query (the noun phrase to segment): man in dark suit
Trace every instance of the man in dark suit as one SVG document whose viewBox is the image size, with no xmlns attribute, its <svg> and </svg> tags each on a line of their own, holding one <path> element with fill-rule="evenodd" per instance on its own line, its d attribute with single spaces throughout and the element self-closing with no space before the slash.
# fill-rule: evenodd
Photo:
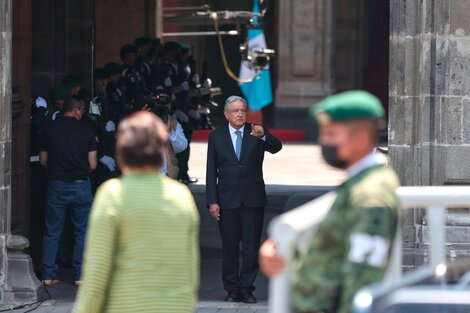
<svg viewBox="0 0 470 313">
<path fill-rule="evenodd" d="M 236 302 L 255 303 L 256 299 L 253 295 L 254 288 L 253 284 L 259 269 L 258 262 L 258 252 L 264 216 L 264 210 L 267 200 L 263 178 L 262 166 L 264 158 L 264 152 L 276 153 L 282 149 L 282 144 L 278 139 L 269 134 L 262 126 L 246 124 L 247 108 L 246 100 L 237 96 L 231 96 L 225 101 L 224 112 L 228 125 L 210 133 L 208 145 L 206 195 L 210 213 L 218 222 L 222 241 L 223 264 L 222 277 L 224 288 L 228 293 L 225 301 Z M 242 265 L 239 264 L 240 242 L 242 243 Z"/>
</svg>

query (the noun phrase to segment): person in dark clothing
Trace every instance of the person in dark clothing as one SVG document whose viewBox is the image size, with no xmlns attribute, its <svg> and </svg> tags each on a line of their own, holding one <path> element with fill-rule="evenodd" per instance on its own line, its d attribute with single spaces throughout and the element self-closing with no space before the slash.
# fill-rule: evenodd
<svg viewBox="0 0 470 313">
<path fill-rule="evenodd" d="M 190 177 L 188 173 L 189 168 L 188 166 L 190 155 L 190 145 L 196 124 L 200 122 L 201 116 L 198 110 L 199 98 L 188 98 L 187 94 L 183 92 L 176 96 L 176 103 L 179 104 L 178 108 L 175 113 L 179 120 L 183 128 L 185 136 L 188 140 L 188 147 L 182 152 L 177 154 L 178 162 L 180 170 L 178 175 L 178 179 L 185 184 L 197 183 L 198 179 L 193 177 Z M 199 76 L 196 71 L 196 62 L 192 56 L 192 48 L 190 45 L 180 42 L 181 50 L 179 70 L 184 80 L 180 85 L 189 90 L 198 88 L 200 85 Z"/>
<path fill-rule="evenodd" d="M 85 113 L 85 106 L 82 100 L 75 97 L 67 97 L 64 101 L 63 116 L 49 123 L 42 132 L 41 137 L 40 160 L 41 164 L 46 166 L 48 182 L 45 206 L 46 218 L 45 217 L 46 231 L 44 235 L 42 260 L 43 266 L 43 285 L 51 285 L 57 283 L 56 274 L 57 269 L 56 258 L 59 240 L 65 218 L 69 209 L 74 227 L 75 240 L 73 256 L 73 262 L 75 282 L 76 286 L 80 285 L 81 267 L 85 236 L 92 199 L 91 187 L 89 177 L 90 172 L 97 167 L 97 145 L 94 132 L 89 125 L 80 121 Z"/>
<path fill-rule="evenodd" d="M 64 100 L 70 93 L 70 87 L 67 85 L 63 84 L 59 84 L 52 87 L 50 92 L 51 108 L 49 115 L 49 120 L 54 120 L 59 116 L 61 116 L 64 102 Z"/>
<path fill-rule="evenodd" d="M 161 80 L 163 69 L 163 65 L 162 46 L 160 38 L 157 37 L 151 40 L 151 48 L 148 53 L 148 59 L 150 67 L 150 71 L 149 84 L 148 86 L 150 91 L 154 92 L 156 91 L 158 92 L 164 90 L 162 80 Z"/>
<path fill-rule="evenodd" d="M 107 82 L 105 90 L 105 103 L 109 111 L 108 116 L 114 123 L 117 126 L 120 120 L 129 113 L 129 109 L 130 110 L 125 92 L 125 88 L 122 81 L 122 75 L 123 67 L 117 63 L 112 62 L 105 64 L 104 69 L 107 74 Z"/>
<path fill-rule="evenodd" d="M 138 47 L 133 44 L 128 44 L 121 47 L 120 52 L 120 56 L 124 66 L 124 68 L 122 72 L 122 76 L 125 88 L 125 93 L 131 105 L 131 110 L 136 110 L 141 109 L 135 106 L 139 95 L 148 93 L 148 89 L 145 82 L 144 78 L 141 73 L 136 66 L 136 60 L 138 51 Z"/>
<path fill-rule="evenodd" d="M 138 48 L 137 56 L 136 58 L 135 65 L 142 75 L 148 88 L 152 91 L 150 79 L 151 75 L 151 69 L 150 62 L 149 53 L 152 48 L 152 38 L 145 36 L 134 39 L 134 43 Z"/>
<path fill-rule="evenodd" d="M 33 105 L 31 109 L 30 140 L 30 212 L 31 216 L 30 233 L 30 238 L 31 244 L 30 253 L 34 263 L 34 268 L 40 269 L 40 262 L 42 241 L 42 237 L 44 233 L 44 224 L 37 221 L 43 221 L 45 216 L 45 211 L 44 207 L 47 183 L 46 168 L 39 163 L 40 142 L 39 137 L 40 132 L 47 123 L 51 121 L 52 111 L 43 97 L 38 97 L 33 100 Z"/>
<path fill-rule="evenodd" d="M 90 113 L 96 115 L 96 133 L 98 140 L 98 155 L 99 163 L 92 175 L 93 189 L 94 192 L 104 181 L 117 176 L 117 167 L 114 159 L 115 143 L 115 136 L 116 126 L 118 122 L 113 120 L 112 108 L 105 94 L 106 94 L 105 90 L 107 82 L 107 72 L 103 69 L 97 68 L 94 72 L 94 85 L 95 95 L 90 104 Z M 92 107 L 96 107 L 93 111 Z"/>
<path fill-rule="evenodd" d="M 257 299 L 253 296 L 254 282 L 258 272 L 258 252 L 264 217 L 264 208 L 267 202 L 262 166 L 265 152 L 276 153 L 282 149 L 282 143 L 261 126 L 246 124 L 247 105 L 243 98 L 236 96 L 232 96 L 226 99 L 224 113 L 229 124 L 211 133 L 208 142 L 206 186 L 206 199 L 210 214 L 218 221 L 222 242 L 222 277 L 224 288 L 228 293 L 225 302 L 236 302 L 255 303 Z M 239 264 L 240 242 L 242 246 L 242 265 Z"/>
</svg>

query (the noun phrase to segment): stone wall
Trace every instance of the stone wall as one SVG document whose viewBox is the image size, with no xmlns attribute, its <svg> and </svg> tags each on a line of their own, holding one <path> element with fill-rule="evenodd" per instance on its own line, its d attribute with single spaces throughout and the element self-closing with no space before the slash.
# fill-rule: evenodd
<svg viewBox="0 0 470 313">
<path fill-rule="evenodd" d="M 470 83 L 470 20 L 466 2 L 457 0 L 391 0 L 390 44 L 389 137 L 391 164 L 397 170 L 404 185 L 457 185 L 470 183 Z M 426 262 L 428 236 L 426 218 L 420 209 L 405 213 L 404 238 L 407 250 L 406 261 L 411 266 Z M 452 259 L 469 254 L 470 240 L 470 222 L 467 217 L 468 209 L 448 211 L 447 226 L 448 255 Z"/>
</svg>

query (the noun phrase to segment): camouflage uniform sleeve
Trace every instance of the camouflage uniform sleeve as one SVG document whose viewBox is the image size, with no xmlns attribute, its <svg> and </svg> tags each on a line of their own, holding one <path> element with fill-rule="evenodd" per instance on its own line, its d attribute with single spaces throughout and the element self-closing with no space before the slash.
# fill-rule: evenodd
<svg viewBox="0 0 470 313">
<path fill-rule="evenodd" d="M 391 196 L 382 197 L 376 193 L 369 191 L 368 195 L 363 195 L 359 197 L 360 201 L 353 201 L 351 211 L 355 211 L 357 215 L 354 222 L 351 226 L 349 236 L 346 240 L 345 245 L 345 257 L 342 268 L 343 277 L 341 297 L 340 313 L 344 313 L 351 312 L 351 308 L 354 295 L 361 288 L 372 283 L 382 280 L 384 276 L 397 226 L 397 204 L 393 199 L 394 194 L 392 190 L 382 190 L 379 194 L 388 194 Z M 391 201 L 385 200 L 388 197 Z M 372 201 L 368 201 L 373 197 Z"/>
<path fill-rule="evenodd" d="M 334 245 L 329 238 L 334 233 L 327 230 L 321 230 L 315 235 L 308 250 L 305 255 L 298 256 L 295 262 L 295 272 L 293 280 L 292 303 L 298 312 L 316 312 L 325 310 L 334 306 L 334 302 L 338 292 L 338 280 L 334 278 L 334 268 L 341 268 L 341 258 L 334 254 L 323 251 L 322 246 Z"/>
<path fill-rule="evenodd" d="M 344 280 L 342 286 L 342 308 L 350 307 L 355 293 L 362 287 L 381 280 L 384 276 L 390 251 L 395 233 L 396 225 L 396 217 L 392 209 L 388 207 L 374 207 L 370 208 L 361 208 L 362 213 L 360 220 L 352 228 L 346 252 L 345 260 L 342 269 Z"/>
</svg>

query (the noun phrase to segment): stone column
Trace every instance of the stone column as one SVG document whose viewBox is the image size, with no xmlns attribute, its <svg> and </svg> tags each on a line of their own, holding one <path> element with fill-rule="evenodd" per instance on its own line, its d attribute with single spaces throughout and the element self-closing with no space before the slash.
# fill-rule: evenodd
<svg viewBox="0 0 470 313">
<path fill-rule="evenodd" d="M 465 1 L 451 0 L 391 0 L 390 46 L 389 139 L 391 164 L 397 170 L 404 185 L 457 185 L 470 183 L 470 30 L 470 14 Z M 418 265 L 426 261 L 428 231 L 426 225 L 426 219 L 420 210 L 409 211 L 405 216 L 404 234 L 406 263 L 411 266 Z M 469 254 L 470 240 L 470 220 L 460 218 L 468 213 L 468 209 L 448 211 L 447 228 L 448 254 L 451 259 Z"/>
<path fill-rule="evenodd" d="M 279 15 L 278 20 L 278 45 L 276 58 L 278 69 L 278 85 L 276 93 L 276 107 L 281 108 L 305 108 L 322 98 L 332 93 L 334 89 L 334 83 L 332 66 L 335 16 L 334 11 L 335 1 L 329 0 L 286 0 L 279 1 L 278 8 Z"/>
<path fill-rule="evenodd" d="M 29 246 L 28 240 L 21 236 L 11 235 L 11 155 L 12 133 L 12 86 L 11 82 L 12 70 L 12 17 L 13 13 L 12 6 L 12 0 L 0 0 L 0 304 L 22 304 L 35 302 L 46 298 L 46 293 L 34 273 L 30 257 L 21 251 Z"/>
<path fill-rule="evenodd" d="M 12 139 L 11 104 L 11 60 L 12 18 L 12 0 L 0 0 L 0 298 L 0 302 L 3 302 L 6 282 L 7 258 L 7 247 L 6 243 L 10 230 L 11 198 L 11 143 Z"/>
</svg>

